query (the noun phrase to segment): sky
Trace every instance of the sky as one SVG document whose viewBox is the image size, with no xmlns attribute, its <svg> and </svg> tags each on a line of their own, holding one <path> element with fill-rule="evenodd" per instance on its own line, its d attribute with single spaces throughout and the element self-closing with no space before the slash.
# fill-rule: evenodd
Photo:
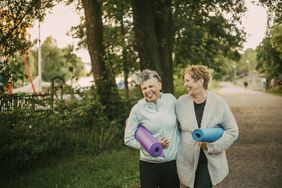
<svg viewBox="0 0 282 188">
<path fill-rule="evenodd" d="M 79 14 L 75 11 L 75 7 L 72 5 L 66 7 L 62 3 L 53 8 L 52 13 L 48 14 L 44 21 L 40 25 L 40 35 L 41 41 L 44 41 L 49 35 L 56 39 L 58 47 L 62 48 L 67 46 L 69 44 L 76 45 L 79 41 L 66 34 L 70 30 L 72 25 L 73 26 L 80 24 Z M 244 44 L 244 49 L 251 48 L 255 49 L 263 39 L 265 34 L 267 17 L 265 9 L 256 5 L 254 5 L 248 0 L 246 3 L 248 9 L 243 18 L 242 21 L 243 26 L 246 33 L 246 41 Z M 80 50 L 75 53 L 82 58 L 83 62 L 90 62 L 90 58 L 89 54 L 87 50 Z M 38 39 L 39 34 L 38 29 L 38 22 L 35 22 L 34 26 L 30 29 L 31 36 L 31 40 Z"/>
<path fill-rule="evenodd" d="M 244 44 L 244 49 L 251 48 L 255 49 L 263 39 L 265 35 L 266 31 L 267 20 L 267 16 L 266 9 L 262 7 L 252 4 L 249 0 L 248 2 L 247 0 L 246 5 L 248 8 L 248 10 L 243 18 L 242 23 L 245 29 L 244 29 L 247 35 L 246 36 L 246 41 Z"/>
<path fill-rule="evenodd" d="M 58 4 L 60 5 L 55 6 L 51 12 L 51 13 L 47 14 L 47 15 L 43 22 L 40 23 L 40 37 L 42 42 L 49 36 L 51 36 L 56 40 L 58 47 L 62 48 L 65 47 L 70 44 L 76 46 L 77 42 L 78 44 L 78 39 L 74 39 L 70 36 L 67 35 L 67 32 L 69 32 L 72 26 L 77 26 L 80 22 L 80 15 L 75 11 L 75 7 L 72 5 L 66 6 L 62 4 Z M 38 21 L 36 21 L 33 26 L 30 30 L 31 38 L 32 41 L 39 38 L 39 25 Z M 82 58 L 83 62 L 90 62 L 90 58 L 89 54 L 87 50 L 80 50 L 76 52 L 77 55 Z"/>
</svg>

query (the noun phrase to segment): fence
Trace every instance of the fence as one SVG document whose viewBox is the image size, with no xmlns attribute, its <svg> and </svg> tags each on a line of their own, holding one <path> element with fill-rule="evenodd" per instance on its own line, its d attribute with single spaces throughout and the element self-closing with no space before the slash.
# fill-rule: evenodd
<svg viewBox="0 0 282 188">
<path fill-rule="evenodd" d="M 15 93 L 17 94 L 1 94 L 0 97 L 0 112 L 3 113 L 10 111 L 14 109 L 24 108 L 33 110 L 34 111 L 39 111 L 49 109 L 51 108 L 51 102 L 52 102 L 50 94 L 34 94 L 30 95 L 19 93 L 21 94 Z"/>
</svg>

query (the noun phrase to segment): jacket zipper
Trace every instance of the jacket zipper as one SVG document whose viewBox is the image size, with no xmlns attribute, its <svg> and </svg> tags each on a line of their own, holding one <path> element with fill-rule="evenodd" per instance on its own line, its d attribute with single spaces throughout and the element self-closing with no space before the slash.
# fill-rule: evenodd
<svg viewBox="0 0 282 188">
<path fill-rule="evenodd" d="M 156 102 L 155 104 L 155 108 L 158 113 L 158 108 Z"/>
</svg>

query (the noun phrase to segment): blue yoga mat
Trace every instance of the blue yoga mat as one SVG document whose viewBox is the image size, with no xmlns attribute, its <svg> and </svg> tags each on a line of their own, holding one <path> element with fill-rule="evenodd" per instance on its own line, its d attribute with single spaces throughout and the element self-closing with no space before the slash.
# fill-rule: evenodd
<svg viewBox="0 0 282 188">
<path fill-rule="evenodd" d="M 194 130 L 192 134 L 193 139 L 198 142 L 213 142 L 220 138 L 222 135 L 224 131 L 224 129 L 222 128 L 200 128 L 195 130 Z"/>
</svg>

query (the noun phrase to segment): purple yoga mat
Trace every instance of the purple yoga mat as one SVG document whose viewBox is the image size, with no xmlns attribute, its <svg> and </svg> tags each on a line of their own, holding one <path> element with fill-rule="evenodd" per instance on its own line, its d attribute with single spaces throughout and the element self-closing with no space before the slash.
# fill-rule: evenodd
<svg viewBox="0 0 282 188">
<path fill-rule="evenodd" d="M 140 124 L 137 129 L 135 133 L 135 137 L 136 139 L 149 154 L 153 157 L 160 157 L 158 156 L 164 157 L 163 150 L 163 148 L 160 142 L 153 136 L 152 135 L 145 127 Z"/>
</svg>

